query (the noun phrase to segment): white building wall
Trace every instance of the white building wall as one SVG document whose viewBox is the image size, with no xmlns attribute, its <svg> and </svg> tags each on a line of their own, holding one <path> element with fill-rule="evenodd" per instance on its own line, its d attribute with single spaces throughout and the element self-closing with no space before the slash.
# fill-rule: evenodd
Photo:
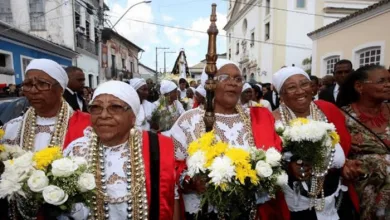
<svg viewBox="0 0 390 220">
<path fill-rule="evenodd" d="M 51 41 L 71 49 L 75 49 L 74 31 L 73 24 L 73 5 L 70 1 L 64 4 L 64 1 L 45 1 L 45 31 L 31 31 L 30 25 L 29 8 L 29 0 L 11 0 L 11 7 L 13 15 L 13 25 L 22 30 L 35 35 Z"/>
<path fill-rule="evenodd" d="M 93 57 L 83 54 L 80 54 L 77 58 L 77 66 L 83 70 L 86 80 L 85 84 L 87 85 L 85 86 L 94 87 L 94 89 L 97 85 L 97 79 L 99 71 L 98 68 L 99 65 L 97 60 Z M 89 75 L 92 75 L 93 77 L 92 84 L 93 85 L 89 84 Z"/>
</svg>

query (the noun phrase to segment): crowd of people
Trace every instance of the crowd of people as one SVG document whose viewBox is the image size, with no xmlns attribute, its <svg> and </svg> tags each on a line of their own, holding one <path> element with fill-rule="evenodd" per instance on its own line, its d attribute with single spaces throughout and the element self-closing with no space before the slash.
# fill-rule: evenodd
<svg viewBox="0 0 390 220">
<path fill-rule="evenodd" d="M 246 149 L 253 147 L 266 149 L 272 146 L 283 154 L 283 167 L 288 175 L 288 182 L 274 198 L 263 196 L 256 202 L 258 219 L 316 219 L 321 220 L 336 219 L 390 220 L 390 71 L 379 65 L 362 66 L 355 70 L 349 60 L 341 60 L 335 64 L 333 76 L 328 75 L 320 79 L 297 67 L 283 67 L 273 75 L 272 83 L 247 83 L 238 64 L 228 60 L 218 59 L 213 105 L 215 115 L 214 132 L 218 140 Z M 5 132 L 0 144 L 17 145 L 26 150 L 34 152 L 49 146 L 60 145 L 64 155 L 83 157 L 99 165 L 94 174 L 97 182 L 97 194 L 93 207 L 82 206 L 60 216 L 70 219 L 86 219 L 91 216 L 97 219 L 133 219 L 132 213 L 137 212 L 144 219 L 219 219 L 218 211 L 200 204 L 200 197 L 207 186 L 207 180 L 188 178 L 186 161 L 190 143 L 198 139 L 206 132 L 204 122 L 206 90 L 205 85 L 207 76 L 204 71 L 199 81 L 175 80 L 163 80 L 157 85 L 150 79 L 135 78 L 125 82 L 112 80 L 101 84 L 94 90 L 84 86 L 85 78 L 82 69 L 71 67 L 64 69 L 54 61 L 45 59 L 35 59 L 27 66 L 21 90 L 31 106 L 24 114 L 6 123 L 3 128 Z M 283 144 L 275 129 L 276 124 L 287 125 L 297 117 L 333 123 L 341 140 L 335 147 L 334 155 L 322 183 L 322 193 L 317 196 L 322 202 L 322 209 L 314 208 L 309 199 L 313 166 L 283 150 Z M 1 213 L 4 220 L 12 213 L 23 220 L 21 207 L 2 199 Z M 50 219 L 50 206 L 44 206 L 38 214 L 40 219 Z M 97 213 L 106 213 L 102 217 Z"/>
</svg>

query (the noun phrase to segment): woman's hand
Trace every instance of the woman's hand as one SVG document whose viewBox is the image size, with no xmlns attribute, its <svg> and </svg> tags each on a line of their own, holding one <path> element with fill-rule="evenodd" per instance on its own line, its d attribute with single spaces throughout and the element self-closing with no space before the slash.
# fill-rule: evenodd
<svg viewBox="0 0 390 220">
<path fill-rule="evenodd" d="M 302 160 L 296 160 L 298 161 L 293 161 L 289 163 L 288 168 L 288 174 L 292 176 L 296 179 L 302 181 L 308 180 L 311 176 L 311 165 L 310 167 L 307 163 L 306 165 Z"/>
<path fill-rule="evenodd" d="M 344 165 L 342 169 L 342 177 L 346 179 L 347 180 L 351 180 L 356 179 L 365 174 L 361 167 L 362 163 L 361 161 L 357 160 L 346 160 Z"/>
<path fill-rule="evenodd" d="M 196 192 L 196 193 L 200 194 L 204 192 L 205 192 L 206 188 L 206 180 L 198 177 L 194 177 L 188 182 L 184 181 L 183 185 L 183 189 L 184 193 Z"/>
</svg>

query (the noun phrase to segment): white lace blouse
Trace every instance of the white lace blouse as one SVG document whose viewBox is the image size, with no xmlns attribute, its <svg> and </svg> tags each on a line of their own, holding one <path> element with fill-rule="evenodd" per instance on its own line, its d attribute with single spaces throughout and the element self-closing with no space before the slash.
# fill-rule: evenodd
<svg viewBox="0 0 390 220">
<path fill-rule="evenodd" d="M 126 165 L 129 155 L 129 148 L 127 142 L 120 145 L 108 147 L 104 146 L 104 155 L 105 177 L 107 185 L 107 193 L 109 197 L 114 199 L 125 196 L 129 190 L 126 189 L 127 185 L 125 169 Z M 64 155 L 71 156 L 78 156 L 86 158 L 88 160 L 91 155 L 89 155 L 88 143 L 90 142 L 92 132 L 92 128 L 88 127 L 84 132 L 84 137 L 79 138 L 75 140 L 68 146 L 64 152 Z M 123 220 L 127 219 L 127 204 L 125 201 L 124 203 L 114 204 L 109 204 L 109 208 L 110 220 Z"/>
<path fill-rule="evenodd" d="M 175 156 L 177 160 L 185 161 L 188 156 L 187 151 L 188 145 L 193 141 L 199 138 L 204 132 L 203 118 L 205 111 L 200 108 L 196 108 L 185 112 L 175 123 L 171 130 L 171 135 L 173 139 L 175 148 Z M 237 147 L 248 148 L 250 147 L 248 138 L 251 131 L 249 131 L 245 128 L 244 123 L 241 119 L 239 114 L 223 115 L 225 114 L 216 114 L 215 133 L 217 139 L 221 140 Z M 193 194 L 184 194 L 183 196 L 185 207 L 185 211 L 191 213 L 196 213 L 199 211 L 200 201 L 199 195 L 191 193 Z M 247 110 L 244 114 L 250 114 Z"/>
</svg>

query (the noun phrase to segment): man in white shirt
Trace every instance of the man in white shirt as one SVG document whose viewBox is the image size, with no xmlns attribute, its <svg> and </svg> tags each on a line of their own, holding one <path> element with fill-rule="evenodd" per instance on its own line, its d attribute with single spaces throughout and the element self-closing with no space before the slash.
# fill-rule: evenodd
<svg viewBox="0 0 390 220">
<path fill-rule="evenodd" d="M 333 73 L 336 83 L 335 85 L 330 87 L 323 91 L 319 94 L 319 99 L 320 99 L 336 104 L 337 98 L 339 91 L 340 85 L 342 85 L 349 74 L 353 72 L 353 67 L 351 61 L 347 60 L 340 60 L 335 64 Z"/>
<path fill-rule="evenodd" d="M 64 98 L 68 103 L 75 111 L 79 110 L 85 112 L 87 112 L 87 104 L 81 94 L 83 94 L 83 90 L 85 83 L 85 76 L 82 69 L 79 68 L 74 66 L 70 66 L 65 69 L 67 73 L 69 80 L 67 87 L 64 92 L 63 96 Z"/>
</svg>

